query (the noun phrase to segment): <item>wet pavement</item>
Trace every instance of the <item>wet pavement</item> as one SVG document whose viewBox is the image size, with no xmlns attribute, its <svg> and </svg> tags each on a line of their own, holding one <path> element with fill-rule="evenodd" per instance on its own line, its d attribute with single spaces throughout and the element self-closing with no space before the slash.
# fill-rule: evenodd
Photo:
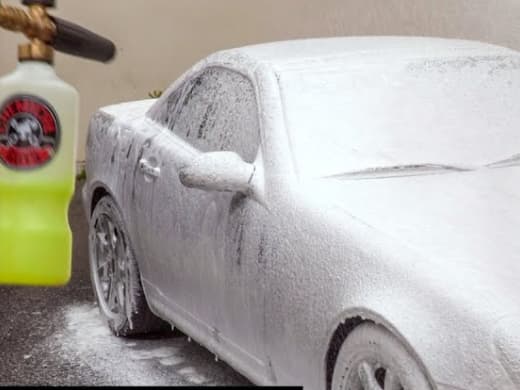
<svg viewBox="0 0 520 390">
<path fill-rule="evenodd" d="M 74 236 L 73 274 L 70 282 L 64 289 L 0 287 L 0 386 L 9 385 L 182 385 L 249 385 L 248 381 L 224 363 L 215 361 L 214 356 L 179 332 L 174 332 L 146 337 L 124 339 L 113 336 L 103 322 L 94 301 L 88 270 L 87 237 L 87 227 L 80 200 L 80 182 L 70 208 L 69 217 Z"/>
</svg>

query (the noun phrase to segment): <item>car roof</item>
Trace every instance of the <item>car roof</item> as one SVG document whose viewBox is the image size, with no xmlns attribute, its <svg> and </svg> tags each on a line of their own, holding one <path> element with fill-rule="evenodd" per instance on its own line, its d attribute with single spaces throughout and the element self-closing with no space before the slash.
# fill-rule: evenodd
<svg viewBox="0 0 520 390">
<path fill-rule="evenodd" d="M 363 37 L 343 37 L 308 39 L 276 42 L 242 47 L 218 52 L 208 58 L 209 62 L 240 67 L 242 65 L 263 64 L 275 69 L 281 70 L 296 66 L 300 68 L 306 64 L 313 64 L 320 60 L 333 58 L 345 62 L 354 62 L 362 58 L 370 57 L 371 62 L 378 61 L 382 63 L 391 60 L 422 57 L 427 58 L 439 58 L 457 56 L 499 55 L 512 55 L 518 53 L 511 49 L 491 44 L 474 41 L 453 39 L 422 37 L 376 36 L 367 36 Z"/>
<path fill-rule="evenodd" d="M 292 69 L 320 69 L 330 63 L 340 67 L 355 63 L 385 64 L 392 61 L 419 58 L 429 59 L 453 57 L 506 56 L 519 55 L 516 51 L 500 46 L 475 41 L 425 37 L 381 36 L 354 36 L 350 37 L 341 37 L 306 39 L 276 42 L 247 46 L 219 51 L 203 59 L 190 68 L 170 86 L 150 109 L 146 115 L 150 117 L 155 117 L 167 103 L 169 95 L 186 81 L 205 69 L 209 67 L 219 66 L 237 71 L 247 75 L 253 80 L 257 70 L 262 67 L 261 73 L 271 72 L 281 74 Z"/>
</svg>

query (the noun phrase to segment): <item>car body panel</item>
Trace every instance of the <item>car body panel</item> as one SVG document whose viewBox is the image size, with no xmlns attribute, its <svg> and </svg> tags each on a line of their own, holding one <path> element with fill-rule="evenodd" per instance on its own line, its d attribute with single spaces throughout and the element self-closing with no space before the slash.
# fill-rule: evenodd
<svg viewBox="0 0 520 390">
<path fill-rule="evenodd" d="M 342 38 L 280 43 L 232 50 L 215 54 L 196 65 L 171 86 L 160 99 L 105 107 L 92 118 L 88 140 L 87 181 L 84 191 L 85 209 L 90 211 L 95 189 L 102 188 L 111 195 L 122 209 L 142 273 L 145 292 L 153 311 L 176 325 L 258 384 L 301 384 L 310 389 L 326 389 L 327 355 L 334 332 L 345 319 L 359 317 L 387 326 L 415 354 L 438 389 L 517 389 L 496 354 L 497 336 L 500 343 L 514 331 L 511 325 L 496 330 L 500 320 L 518 312 L 518 295 L 515 290 L 518 219 L 517 167 L 367 180 L 331 179 L 304 180 L 299 175 L 286 125 L 277 71 L 332 57 L 359 61 L 359 57 L 435 57 L 483 54 L 515 54 L 507 49 L 472 42 L 419 38 Z M 261 145 L 255 164 L 254 191 L 249 197 L 234 193 L 217 193 L 185 188 L 178 179 L 178 169 L 200 152 L 158 123 L 171 105 L 168 97 L 207 67 L 222 67 L 241 73 L 253 82 L 259 106 Z M 160 169 L 160 178 L 147 177 L 139 167 L 144 158 Z"/>
</svg>

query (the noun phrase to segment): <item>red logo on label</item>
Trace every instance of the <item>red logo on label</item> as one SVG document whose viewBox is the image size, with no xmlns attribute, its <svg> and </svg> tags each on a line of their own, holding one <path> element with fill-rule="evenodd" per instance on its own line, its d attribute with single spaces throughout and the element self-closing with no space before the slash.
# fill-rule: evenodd
<svg viewBox="0 0 520 390">
<path fill-rule="evenodd" d="M 10 98 L 2 107 L 0 111 L 0 162 L 9 168 L 18 169 L 32 169 L 40 167 L 51 161 L 58 149 L 59 144 L 60 130 L 57 116 L 51 105 L 37 97 L 24 95 Z"/>
</svg>

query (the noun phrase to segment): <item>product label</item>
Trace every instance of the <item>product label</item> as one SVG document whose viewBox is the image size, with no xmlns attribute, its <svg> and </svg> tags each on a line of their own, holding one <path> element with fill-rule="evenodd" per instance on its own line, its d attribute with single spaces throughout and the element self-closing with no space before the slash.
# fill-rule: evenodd
<svg viewBox="0 0 520 390">
<path fill-rule="evenodd" d="M 56 112 L 51 105 L 39 97 L 28 95 L 17 95 L 8 99 L 0 108 L 0 163 L 11 169 L 36 169 L 50 162 L 58 151 L 61 130 Z"/>
</svg>

